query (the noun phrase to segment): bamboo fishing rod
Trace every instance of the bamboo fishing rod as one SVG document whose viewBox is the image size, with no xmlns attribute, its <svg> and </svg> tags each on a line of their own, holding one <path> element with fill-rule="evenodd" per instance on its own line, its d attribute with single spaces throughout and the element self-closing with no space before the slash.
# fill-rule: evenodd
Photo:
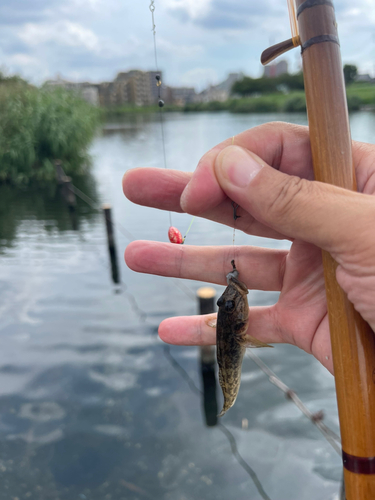
<svg viewBox="0 0 375 500">
<path fill-rule="evenodd" d="M 339 42 L 333 4 L 331 0 L 293 0 L 288 2 L 293 37 L 264 51 L 261 58 L 262 63 L 266 64 L 281 54 L 294 47 L 301 46 L 304 79 L 313 165 L 316 180 L 352 190 L 357 190 L 352 156 L 351 139 Z M 323 262 L 338 407 L 341 433 L 346 500 L 375 500 L 375 334 L 356 311 L 337 282 L 335 273 L 337 264 L 328 252 L 323 251 Z"/>
</svg>

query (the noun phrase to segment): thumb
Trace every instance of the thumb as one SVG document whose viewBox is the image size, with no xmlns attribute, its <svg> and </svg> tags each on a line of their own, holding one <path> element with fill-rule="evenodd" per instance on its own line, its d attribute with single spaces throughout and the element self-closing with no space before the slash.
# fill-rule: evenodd
<svg viewBox="0 0 375 500">
<path fill-rule="evenodd" d="M 310 181 L 283 173 L 271 167 L 254 154 L 243 148 L 236 146 L 229 146 L 220 152 L 215 161 L 215 174 L 219 183 L 226 194 L 260 222 L 280 232 L 289 238 L 305 240 L 333 253 L 349 250 L 348 245 L 353 244 L 362 227 L 366 232 L 370 221 L 375 219 L 375 202 L 372 196 L 359 194 L 352 191 L 315 181 Z"/>
</svg>

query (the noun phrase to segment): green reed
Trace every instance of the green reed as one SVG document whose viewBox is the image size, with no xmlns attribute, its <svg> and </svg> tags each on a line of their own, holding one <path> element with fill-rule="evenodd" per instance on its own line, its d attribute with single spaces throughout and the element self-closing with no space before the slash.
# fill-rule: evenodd
<svg viewBox="0 0 375 500">
<path fill-rule="evenodd" d="M 86 102 L 75 93 L 59 88 L 54 89 L 46 88 L 39 89 L 28 85 L 21 81 L 0 85 L 0 182 L 9 182 L 19 185 L 24 185 L 33 182 L 42 182 L 54 181 L 55 177 L 54 160 L 59 159 L 63 161 L 65 171 L 67 175 L 82 174 L 89 168 L 89 158 L 87 150 L 97 128 L 99 120 L 99 113 L 97 109 Z"/>
</svg>

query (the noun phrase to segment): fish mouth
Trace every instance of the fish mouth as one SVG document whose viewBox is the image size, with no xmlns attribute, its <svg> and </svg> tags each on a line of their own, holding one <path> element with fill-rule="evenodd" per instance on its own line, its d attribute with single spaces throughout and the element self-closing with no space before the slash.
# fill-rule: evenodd
<svg viewBox="0 0 375 500">
<path fill-rule="evenodd" d="M 229 285 L 231 280 L 233 279 L 237 279 L 239 275 L 238 271 L 236 270 L 234 270 L 232 271 L 226 275 L 227 284 Z"/>
</svg>

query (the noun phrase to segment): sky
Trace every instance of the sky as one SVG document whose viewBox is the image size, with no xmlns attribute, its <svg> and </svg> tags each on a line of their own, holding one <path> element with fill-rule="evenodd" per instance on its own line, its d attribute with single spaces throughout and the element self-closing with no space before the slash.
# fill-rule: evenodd
<svg viewBox="0 0 375 500">
<path fill-rule="evenodd" d="M 9 74 L 18 74 L 36 84 L 59 76 L 70 81 L 111 82 L 118 72 L 133 69 L 151 70 L 155 68 L 150 4 L 149 0 L 0 0 L 0 67 Z M 290 31 L 286 0 L 154 0 L 157 50 L 159 64 L 165 84 L 173 86 L 193 86 L 199 90 L 223 80 L 229 72 L 242 72 L 253 77 L 260 77 L 263 71 L 259 61 L 261 52 L 271 44 L 290 38 Z M 357 65 L 360 72 L 375 75 L 375 0 L 335 0 L 336 11 L 343 62 Z M 290 71 L 298 71 L 301 59 L 299 48 L 287 54 Z"/>
</svg>

